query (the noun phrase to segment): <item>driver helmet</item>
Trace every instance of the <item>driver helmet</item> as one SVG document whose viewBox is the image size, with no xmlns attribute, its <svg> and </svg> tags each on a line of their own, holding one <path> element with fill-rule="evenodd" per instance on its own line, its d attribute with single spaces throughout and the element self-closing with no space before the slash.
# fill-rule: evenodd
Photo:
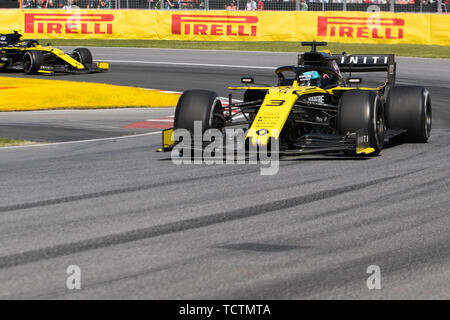
<svg viewBox="0 0 450 320">
<path fill-rule="evenodd" d="M 299 85 L 304 86 L 320 86 L 321 84 L 321 78 L 318 72 L 316 71 L 309 71 L 302 73 L 299 77 Z"/>
</svg>

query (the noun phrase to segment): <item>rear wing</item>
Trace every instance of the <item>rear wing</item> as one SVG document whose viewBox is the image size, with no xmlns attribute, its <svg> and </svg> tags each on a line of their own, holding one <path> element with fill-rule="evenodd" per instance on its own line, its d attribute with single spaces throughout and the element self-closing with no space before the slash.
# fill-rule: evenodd
<svg viewBox="0 0 450 320">
<path fill-rule="evenodd" d="M 387 72 L 388 76 L 388 80 L 391 85 L 395 85 L 396 69 L 395 54 L 378 55 L 368 54 L 358 54 L 354 55 L 344 54 L 341 55 L 333 55 L 332 58 L 335 59 L 341 72 L 347 72 L 351 74 L 353 72 Z"/>
</svg>

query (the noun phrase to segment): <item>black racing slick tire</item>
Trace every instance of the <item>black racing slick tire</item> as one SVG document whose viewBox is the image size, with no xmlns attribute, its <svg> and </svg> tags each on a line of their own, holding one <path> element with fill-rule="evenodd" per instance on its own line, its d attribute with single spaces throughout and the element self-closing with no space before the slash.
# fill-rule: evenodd
<svg viewBox="0 0 450 320">
<path fill-rule="evenodd" d="M 25 74 L 37 74 L 44 61 L 44 57 L 42 53 L 39 51 L 32 50 L 30 51 L 26 51 L 23 56 L 22 64 Z"/>
<path fill-rule="evenodd" d="M 174 129 L 186 129 L 192 133 L 194 133 L 194 121 L 200 121 L 202 126 L 202 133 L 211 128 L 216 128 L 220 129 L 224 126 L 223 119 L 223 108 L 220 100 L 215 92 L 204 90 L 186 90 L 181 96 L 177 104 L 175 112 L 174 125 Z"/>
<path fill-rule="evenodd" d="M 90 50 L 86 48 L 78 48 L 73 50 L 73 54 L 74 59 L 86 66 L 87 65 L 92 64 L 93 60 L 93 58 Z"/>
<path fill-rule="evenodd" d="M 382 103 L 376 92 L 367 90 L 351 90 L 344 93 L 341 97 L 339 104 L 337 119 L 337 127 L 339 134 L 344 135 L 348 133 L 353 133 L 362 129 L 367 129 L 369 137 L 369 146 L 375 150 L 371 155 L 378 155 L 382 150 L 384 143 L 385 131 L 386 125 L 385 125 L 383 104 Z"/>
<path fill-rule="evenodd" d="M 430 137 L 432 124 L 432 114 L 431 101 L 429 93 L 424 87 L 416 86 L 400 86 L 391 88 L 386 101 L 386 121 L 388 129 L 403 129 L 407 131 L 396 138 L 402 141 L 416 143 L 426 143 Z"/>
</svg>

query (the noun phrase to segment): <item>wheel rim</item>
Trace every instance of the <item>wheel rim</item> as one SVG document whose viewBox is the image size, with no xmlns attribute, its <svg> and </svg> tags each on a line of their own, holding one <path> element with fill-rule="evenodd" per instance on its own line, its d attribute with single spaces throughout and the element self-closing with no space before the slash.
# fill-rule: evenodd
<svg viewBox="0 0 450 320">
<path fill-rule="evenodd" d="M 82 63 L 82 61 L 81 54 L 79 52 L 75 51 L 74 54 L 75 55 L 74 59 L 79 62 Z"/>
<path fill-rule="evenodd" d="M 381 148 L 384 142 L 385 123 L 383 114 L 380 109 L 381 109 L 379 104 L 377 102 L 376 106 L 375 111 L 376 109 L 376 114 L 374 118 L 375 122 L 375 132 L 376 144 L 378 148 Z"/>
<path fill-rule="evenodd" d="M 221 130 L 225 127 L 225 120 L 223 116 L 223 115 L 215 113 L 214 118 L 213 126 L 218 129 Z"/>
<path fill-rule="evenodd" d="M 385 127 L 384 120 L 382 116 L 383 115 L 380 115 L 377 120 L 376 126 L 377 126 L 376 128 L 377 132 L 376 130 L 378 140 L 381 141 L 384 137 L 384 131 Z"/>
<path fill-rule="evenodd" d="M 427 139 L 430 136 L 432 123 L 432 118 L 431 107 L 430 103 L 427 102 L 425 112 L 425 131 Z"/>
<path fill-rule="evenodd" d="M 32 60 L 30 54 L 28 54 L 28 53 L 24 55 L 23 62 L 23 67 L 25 72 L 29 72 L 31 68 L 32 64 Z"/>
<path fill-rule="evenodd" d="M 215 128 L 221 130 L 222 130 L 225 125 L 225 120 L 223 116 L 223 112 L 218 111 L 220 110 L 223 111 L 221 102 L 219 98 L 215 98 L 212 108 L 211 107 L 212 116 L 211 120 L 210 125 L 211 128 Z"/>
</svg>

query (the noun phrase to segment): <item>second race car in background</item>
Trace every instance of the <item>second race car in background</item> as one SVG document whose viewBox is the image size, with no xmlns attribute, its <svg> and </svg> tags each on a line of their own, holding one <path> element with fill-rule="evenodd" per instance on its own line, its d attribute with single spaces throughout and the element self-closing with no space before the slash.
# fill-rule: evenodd
<svg viewBox="0 0 450 320">
<path fill-rule="evenodd" d="M 38 41 L 33 39 L 21 39 L 22 35 L 15 31 L 14 33 L 6 34 L 0 34 L 0 70 L 18 70 L 22 71 L 26 74 L 42 74 L 65 73 L 86 73 L 103 72 L 109 70 L 109 64 L 105 62 L 98 62 L 94 63 L 92 55 L 89 49 L 85 48 L 80 48 L 74 49 L 72 53 L 68 54 L 57 48 L 50 46 L 41 46 Z"/>
</svg>

